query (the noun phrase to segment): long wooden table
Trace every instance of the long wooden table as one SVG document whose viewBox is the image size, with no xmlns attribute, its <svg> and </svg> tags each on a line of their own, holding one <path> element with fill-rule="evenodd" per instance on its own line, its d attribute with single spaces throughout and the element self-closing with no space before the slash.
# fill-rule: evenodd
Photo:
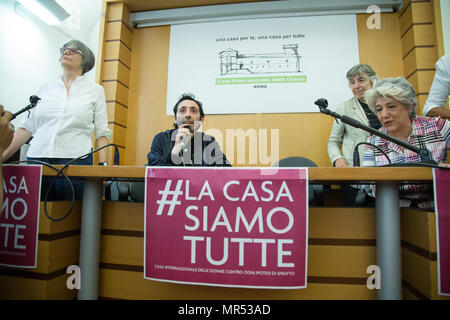
<svg viewBox="0 0 450 320">
<path fill-rule="evenodd" d="M 381 283 L 381 288 L 378 292 L 378 299 L 402 299 L 402 291 L 401 258 L 400 237 L 400 211 L 398 203 L 398 184 L 409 183 L 432 183 L 432 169 L 420 167 L 389 168 L 309 168 L 309 184 L 339 184 L 343 183 L 362 184 L 376 184 L 377 188 L 376 211 L 376 223 L 377 263 L 382 272 Z M 102 167 L 70 166 L 65 172 L 68 176 L 84 178 L 86 183 L 83 198 L 80 245 L 80 263 L 82 288 L 78 292 L 78 299 L 98 299 L 98 293 L 101 226 L 102 190 L 102 181 L 112 179 L 127 179 L 144 181 L 145 167 L 124 166 Z M 43 175 L 52 176 L 56 173 L 51 169 L 44 167 Z"/>
<path fill-rule="evenodd" d="M 343 182 L 350 183 L 358 183 L 362 184 L 366 183 L 385 182 L 407 183 L 416 182 L 431 182 L 433 178 L 431 168 L 423 167 L 393 167 L 347 168 L 313 167 L 309 169 L 309 183 L 318 184 L 326 183 L 331 184 L 338 184 Z M 68 176 L 99 179 L 123 178 L 138 179 L 144 180 L 146 166 L 110 166 L 106 167 L 100 166 L 70 166 L 64 171 Z M 55 171 L 47 167 L 43 167 L 43 175 L 54 175 Z M 62 166 L 56 166 L 58 169 Z"/>
</svg>

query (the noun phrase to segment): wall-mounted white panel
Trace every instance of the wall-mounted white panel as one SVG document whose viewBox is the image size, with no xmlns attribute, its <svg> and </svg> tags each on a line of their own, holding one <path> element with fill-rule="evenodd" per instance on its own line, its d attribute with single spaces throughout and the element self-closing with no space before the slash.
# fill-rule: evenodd
<svg viewBox="0 0 450 320">
<path fill-rule="evenodd" d="M 167 114 L 172 114 L 173 105 L 182 93 L 194 93 L 198 99 L 204 103 L 206 114 L 264 113 L 318 112 L 314 102 L 321 97 L 328 99 L 330 107 L 334 108 L 340 103 L 352 96 L 345 76 L 347 71 L 359 61 L 356 19 L 355 15 L 305 17 L 270 19 L 259 19 L 171 26 L 167 98 Z"/>
</svg>

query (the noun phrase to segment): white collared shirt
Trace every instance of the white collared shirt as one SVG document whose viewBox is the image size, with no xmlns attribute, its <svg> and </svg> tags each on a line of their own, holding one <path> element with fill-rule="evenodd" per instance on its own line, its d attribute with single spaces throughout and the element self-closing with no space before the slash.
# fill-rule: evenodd
<svg viewBox="0 0 450 320">
<path fill-rule="evenodd" d="M 67 158 L 76 158 L 91 151 L 92 145 L 92 133 L 94 132 L 96 139 L 103 136 L 109 139 L 113 133 L 108 126 L 104 88 L 98 84 L 90 82 L 82 76 L 78 76 L 72 83 L 68 94 L 61 77 L 55 81 L 41 87 L 36 95 L 41 98 L 36 107 L 32 109 L 29 117 L 24 120 L 20 127 L 32 132 L 33 136 L 27 156 L 32 157 Z"/>
<path fill-rule="evenodd" d="M 425 104 L 423 110 L 423 114 L 427 115 L 429 111 L 435 107 L 445 107 L 447 99 L 450 94 L 450 54 L 446 54 L 439 59 L 435 66 L 436 68 L 436 72 Z"/>
</svg>

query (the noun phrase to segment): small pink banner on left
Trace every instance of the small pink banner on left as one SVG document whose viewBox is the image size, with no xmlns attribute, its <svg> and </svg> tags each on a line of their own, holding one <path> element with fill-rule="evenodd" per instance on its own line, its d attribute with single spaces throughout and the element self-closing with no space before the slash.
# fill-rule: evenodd
<svg viewBox="0 0 450 320">
<path fill-rule="evenodd" d="M 0 265 L 10 267 L 35 268 L 37 259 L 37 247 L 40 203 L 40 192 L 42 171 L 42 167 L 30 165 L 25 166 L 13 165 L 3 165 L 3 187 L 4 201 L 1 208 L 0 221 Z"/>
</svg>

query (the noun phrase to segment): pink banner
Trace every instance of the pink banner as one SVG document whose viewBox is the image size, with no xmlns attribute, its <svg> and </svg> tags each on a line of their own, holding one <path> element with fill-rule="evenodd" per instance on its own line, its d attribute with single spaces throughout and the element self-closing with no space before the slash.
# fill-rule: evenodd
<svg viewBox="0 0 450 320">
<path fill-rule="evenodd" d="M 307 169 L 268 168 L 263 169 L 219 168 L 174 168 L 148 167 L 146 175 L 145 230 L 144 265 L 144 277 L 148 279 L 182 283 L 222 286 L 264 288 L 305 288 L 307 273 L 308 207 L 308 182 Z"/>
<path fill-rule="evenodd" d="M 0 265 L 13 267 L 36 268 L 37 252 L 38 224 L 39 219 L 40 199 L 41 171 L 41 166 L 31 166 L 3 165 L 3 182 L 4 201 L 1 209 L 0 222 Z"/>
<path fill-rule="evenodd" d="M 446 295 L 450 296 L 450 202 L 448 198 L 450 187 L 450 170 L 442 169 L 433 169 L 435 197 L 436 221 L 437 248 L 438 266 L 438 277 L 439 295 Z"/>
</svg>

